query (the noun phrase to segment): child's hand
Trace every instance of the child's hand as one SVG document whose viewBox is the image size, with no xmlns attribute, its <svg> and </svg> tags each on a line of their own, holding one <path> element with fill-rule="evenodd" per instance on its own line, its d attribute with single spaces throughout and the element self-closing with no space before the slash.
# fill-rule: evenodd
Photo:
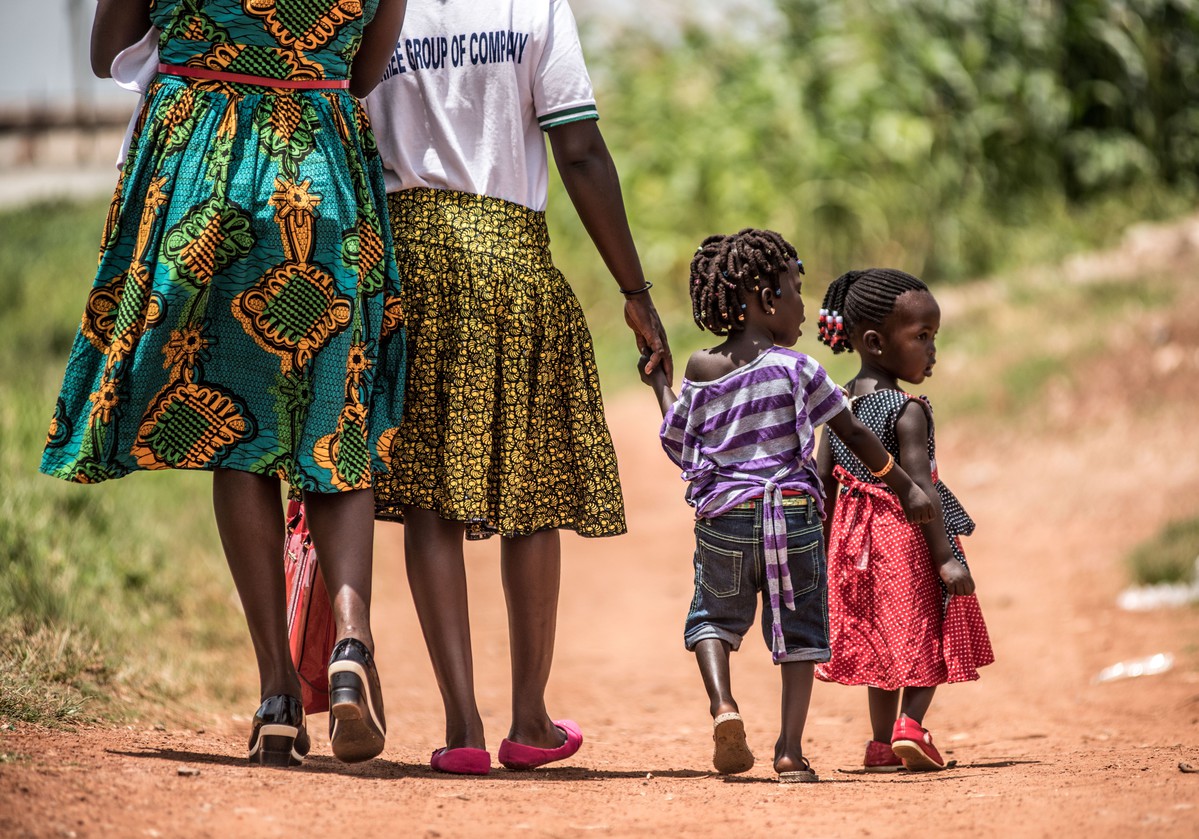
<svg viewBox="0 0 1199 839">
<path fill-rule="evenodd" d="M 638 362 L 638 371 L 641 381 L 652 388 L 664 418 L 676 400 L 675 395 L 670 385 L 669 375 L 663 364 L 657 364 L 651 372 L 647 373 L 646 369 L 652 359 L 652 352 L 648 348 L 643 350 Z"/>
<path fill-rule="evenodd" d="M 936 509 L 926 493 L 913 480 L 905 492 L 898 497 L 908 522 L 914 524 L 923 524 L 931 522 L 936 513 Z"/>
<path fill-rule="evenodd" d="M 668 382 L 665 371 L 661 365 L 656 366 L 653 371 L 647 374 L 646 369 L 652 358 L 652 354 L 647 350 L 641 354 L 638 363 L 638 369 L 639 375 L 643 383 L 652 387 L 662 386 L 668 384 Z"/>
<path fill-rule="evenodd" d="M 939 575 L 949 594 L 966 596 L 975 593 L 975 584 L 968 568 L 951 556 L 939 566 Z"/>
</svg>

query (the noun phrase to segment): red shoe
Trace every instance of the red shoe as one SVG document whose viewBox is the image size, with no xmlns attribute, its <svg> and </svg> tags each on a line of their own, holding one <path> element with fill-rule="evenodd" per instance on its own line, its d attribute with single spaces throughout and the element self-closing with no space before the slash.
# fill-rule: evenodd
<svg viewBox="0 0 1199 839">
<path fill-rule="evenodd" d="M 583 741 L 583 735 L 577 724 L 570 720 L 554 720 L 554 725 L 565 733 L 565 741 L 562 746 L 552 749 L 539 748 L 516 743 L 506 738 L 502 740 L 498 754 L 499 762 L 510 770 L 528 770 L 570 757 L 578 751 Z"/>
<path fill-rule="evenodd" d="M 864 761 L 864 770 L 869 773 L 879 773 L 896 772 L 904 767 L 903 761 L 895 754 L 890 743 L 872 740 L 867 743 Z"/>
<path fill-rule="evenodd" d="M 433 751 L 430 762 L 431 768 L 439 772 L 462 775 L 486 775 L 490 773 L 491 756 L 486 750 L 466 747 L 450 749 L 444 747 Z"/>
<path fill-rule="evenodd" d="M 946 768 L 946 764 L 932 742 L 931 735 L 914 720 L 907 717 L 901 717 L 896 721 L 893 731 L 891 747 L 895 755 L 899 757 L 908 770 L 917 771 L 940 770 Z"/>
</svg>

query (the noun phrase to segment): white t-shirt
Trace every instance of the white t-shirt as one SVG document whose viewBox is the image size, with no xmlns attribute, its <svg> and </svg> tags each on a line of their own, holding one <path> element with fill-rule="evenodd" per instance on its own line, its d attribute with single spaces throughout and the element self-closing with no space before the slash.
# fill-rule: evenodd
<svg viewBox="0 0 1199 839">
<path fill-rule="evenodd" d="M 158 43 L 161 32 L 157 27 L 151 26 L 145 35 L 137 42 L 118 53 L 114 58 L 110 68 L 111 77 L 121 88 L 144 95 L 145 91 L 157 74 L 159 60 Z M 132 137 L 143 102 L 140 99 L 130 119 L 117 156 L 116 165 L 118 169 L 122 169 L 130 148 Z"/>
<path fill-rule="evenodd" d="M 419 187 L 446 189 L 500 198 L 541 212 L 547 200 L 548 164 L 543 130 L 574 121 L 598 118 L 591 82 L 586 69 L 574 17 L 566 0 L 409 0 L 399 42 L 381 82 L 365 101 L 385 168 L 385 181 L 388 192 Z"/>
</svg>

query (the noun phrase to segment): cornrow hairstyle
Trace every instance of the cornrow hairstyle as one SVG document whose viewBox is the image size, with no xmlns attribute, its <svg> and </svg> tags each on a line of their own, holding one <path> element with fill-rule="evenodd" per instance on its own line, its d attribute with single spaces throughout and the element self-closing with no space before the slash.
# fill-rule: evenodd
<svg viewBox="0 0 1199 839">
<path fill-rule="evenodd" d="M 746 228 L 733 235 L 713 235 L 704 240 L 691 261 L 689 287 L 695 324 L 719 336 L 728 335 L 743 319 L 748 302 L 765 282 L 778 289 L 778 277 L 786 271 L 792 262 L 798 263 L 799 272 L 803 273 L 803 266 L 794 247 L 774 231 Z"/>
<path fill-rule="evenodd" d="M 858 324 L 881 326 L 893 310 L 898 297 L 908 291 L 929 291 L 925 283 L 910 274 L 894 269 L 871 268 L 846 272 L 831 283 L 824 297 L 818 320 L 819 341 L 830 347 L 834 354 L 853 351 L 849 336 Z"/>
</svg>

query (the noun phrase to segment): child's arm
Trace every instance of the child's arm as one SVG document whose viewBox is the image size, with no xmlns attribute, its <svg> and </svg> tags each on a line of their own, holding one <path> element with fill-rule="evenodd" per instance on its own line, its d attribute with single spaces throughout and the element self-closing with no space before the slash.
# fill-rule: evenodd
<svg viewBox="0 0 1199 839">
<path fill-rule="evenodd" d="M 647 285 L 628 224 L 617 171 L 595 120 L 587 119 L 557 126 L 547 131 L 555 162 L 565 188 L 583 224 L 608 268 L 622 290 L 635 292 Z M 638 350 L 651 354 L 650 367 L 664 367 L 667 385 L 673 378 L 673 364 L 666 334 L 648 291 L 625 295 L 625 321 L 635 333 Z"/>
<path fill-rule="evenodd" d="M 934 502 L 934 516 L 921 526 L 929 550 L 934 572 L 938 574 L 950 595 L 968 595 L 974 592 L 975 584 L 968 569 L 956 560 L 952 552 L 946 530 L 939 496 L 933 483 L 927 448 L 929 433 L 928 417 L 922 405 L 910 401 L 900 410 L 896 427 L 901 459 L 911 478 Z"/>
<path fill-rule="evenodd" d="M 112 61 L 123 50 L 136 43 L 144 36 L 151 26 L 149 0 L 99 0 L 93 22 L 90 45 L 90 57 L 93 73 L 99 78 L 110 78 Z"/>
<path fill-rule="evenodd" d="M 833 475 L 834 466 L 831 447 L 830 431 L 826 426 L 822 432 L 817 454 L 817 473 L 820 480 L 824 499 L 824 510 L 825 516 L 823 524 L 825 546 L 827 551 L 830 547 L 832 524 L 839 492 L 838 484 Z"/>
<path fill-rule="evenodd" d="M 847 407 L 826 423 L 833 431 L 871 472 L 877 474 L 886 470 L 886 475 L 879 475 L 882 481 L 896 493 L 908 521 L 915 524 L 925 524 L 933 518 L 934 506 L 927 492 L 917 485 L 897 463 L 893 463 L 890 455 L 874 433 L 854 416 Z"/>
<path fill-rule="evenodd" d="M 640 356 L 638 363 L 638 371 L 643 382 L 653 389 L 664 418 L 670 408 L 676 401 L 676 397 L 669 383 L 667 374 L 661 365 L 651 367 L 651 354 L 647 351 Z"/>
</svg>

